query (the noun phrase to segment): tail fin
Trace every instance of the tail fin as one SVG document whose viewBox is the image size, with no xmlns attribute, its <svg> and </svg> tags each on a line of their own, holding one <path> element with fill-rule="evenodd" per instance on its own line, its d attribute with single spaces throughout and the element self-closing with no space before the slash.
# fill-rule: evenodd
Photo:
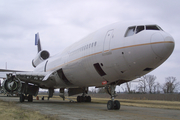
<svg viewBox="0 0 180 120">
<path fill-rule="evenodd" d="M 48 51 L 44 50 L 42 50 L 39 36 L 39 33 L 35 34 L 35 45 L 37 45 L 37 47 L 38 53 L 32 61 L 32 64 L 35 68 L 37 66 L 42 62 L 50 57 L 50 55 Z"/>
<path fill-rule="evenodd" d="M 36 34 L 35 35 L 35 45 L 37 45 L 38 54 L 41 50 L 42 50 L 40 40 L 39 33 L 38 33 Z"/>
</svg>

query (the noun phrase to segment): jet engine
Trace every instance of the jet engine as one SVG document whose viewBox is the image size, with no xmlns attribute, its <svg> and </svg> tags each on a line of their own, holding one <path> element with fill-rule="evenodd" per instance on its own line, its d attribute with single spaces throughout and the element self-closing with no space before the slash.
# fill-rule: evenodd
<svg viewBox="0 0 180 120">
<path fill-rule="evenodd" d="M 39 90 L 39 86 L 29 83 L 26 83 L 22 81 L 17 77 L 16 76 L 11 74 L 7 74 L 7 79 L 3 81 L 2 87 L 4 92 L 4 93 L 9 94 L 24 94 L 28 95 L 27 94 L 36 96 L 38 94 Z"/>
<path fill-rule="evenodd" d="M 12 77 L 8 77 L 5 81 L 4 79 L 2 86 L 5 93 L 11 94 L 15 94 L 16 93 L 17 94 L 21 91 L 22 83 L 19 79 L 14 76 L 10 76 Z"/>
<path fill-rule="evenodd" d="M 40 51 L 32 61 L 32 65 L 35 67 L 45 60 L 49 58 L 50 55 L 48 51 L 44 50 L 42 51 Z"/>
</svg>

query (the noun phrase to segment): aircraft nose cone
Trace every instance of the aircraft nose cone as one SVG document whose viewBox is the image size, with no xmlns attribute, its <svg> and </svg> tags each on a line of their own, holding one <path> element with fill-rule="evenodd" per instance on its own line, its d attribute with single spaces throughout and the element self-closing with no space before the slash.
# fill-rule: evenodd
<svg viewBox="0 0 180 120">
<path fill-rule="evenodd" d="M 174 39 L 169 35 L 163 35 L 160 33 L 154 33 L 151 37 L 151 46 L 153 51 L 158 57 L 162 58 L 166 58 L 170 56 L 173 51 L 174 47 Z"/>
</svg>

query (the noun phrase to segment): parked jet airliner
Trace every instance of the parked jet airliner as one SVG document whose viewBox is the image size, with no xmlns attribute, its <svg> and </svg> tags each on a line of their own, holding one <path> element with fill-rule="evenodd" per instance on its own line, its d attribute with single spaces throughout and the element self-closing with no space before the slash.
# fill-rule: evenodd
<svg viewBox="0 0 180 120">
<path fill-rule="evenodd" d="M 111 100 L 108 101 L 107 106 L 109 110 L 113 109 L 120 110 L 120 105 L 119 101 L 113 99 L 116 97 L 115 90 L 116 85 L 120 85 L 123 83 L 128 82 L 148 73 L 156 68 L 160 65 L 170 56 L 173 51 L 174 47 L 174 41 L 170 34 L 167 33 L 157 25 L 147 22 L 120 22 L 109 25 L 98 30 L 85 37 L 64 50 L 63 52 L 51 57 L 48 51 L 41 49 L 40 39 L 38 32 L 35 36 L 35 43 L 38 47 L 38 53 L 36 57 L 32 60 L 32 64 L 35 68 L 33 72 L 13 71 L 7 75 L 7 79 L 3 83 L 4 90 L 9 93 L 18 93 L 20 96 L 20 102 L 24 102 L 26 98 L 29 102 L 33 102 L 33 97 L 31 96 L 36 96 L 38 94 L 39 88 L 44 88 L 49 90 L 49 98 L 53 96 L 54 89 L 59 88 L 61 97 L 64 98 L 64 88 L 68 89 L 68 94 L 69 96 L 78 94 L 82 92 L 82 96 L 77 96 L 77 102 L 91 102 L 91 97 L 87 95 L 88 93 L 88 87 L 92 86 L 101 87 L 106 87 L 107 93 L 111 96 Z M 2 71 L 8 71 L 6 70 L 1 70 Z"/>
</svg>

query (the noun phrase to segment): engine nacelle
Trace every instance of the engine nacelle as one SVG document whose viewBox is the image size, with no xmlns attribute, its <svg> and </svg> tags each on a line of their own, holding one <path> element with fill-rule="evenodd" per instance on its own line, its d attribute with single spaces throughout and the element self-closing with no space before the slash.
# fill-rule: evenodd
<svg viewBox="0 0 180 120">
<path fill-rule="evenodd" d="M 8 76 L 7 74 L 7 79 L 3 81 L 2 88 L 3 88 L 3 92 L 6 94 L 12 94 L 10 95 L 15 94 L 24 94 L 28 95 L 27 94 L 36 96 L 38 94 L 39 90 L 39 86 L 28 83 L 25 83 L 23 82 L 17 77 L 15 75 L 9 74 Z"/>
<path fill-rule="evenodd" d="M 35 67 L 45 60 L 49 58 L 50 55 L 48 51 L 44 50 L 42 51 L 40 51 L 32 61 L 32 65 Z"/>
<path fill-rule="evenodd" d="M 12 76 L 3 81 L 2 88 L 3 86 L 3 91 L 8 94 L 17 94 L 21 92 L 22 83 L 19 79 L 14 76 Z"/>
</svg>

